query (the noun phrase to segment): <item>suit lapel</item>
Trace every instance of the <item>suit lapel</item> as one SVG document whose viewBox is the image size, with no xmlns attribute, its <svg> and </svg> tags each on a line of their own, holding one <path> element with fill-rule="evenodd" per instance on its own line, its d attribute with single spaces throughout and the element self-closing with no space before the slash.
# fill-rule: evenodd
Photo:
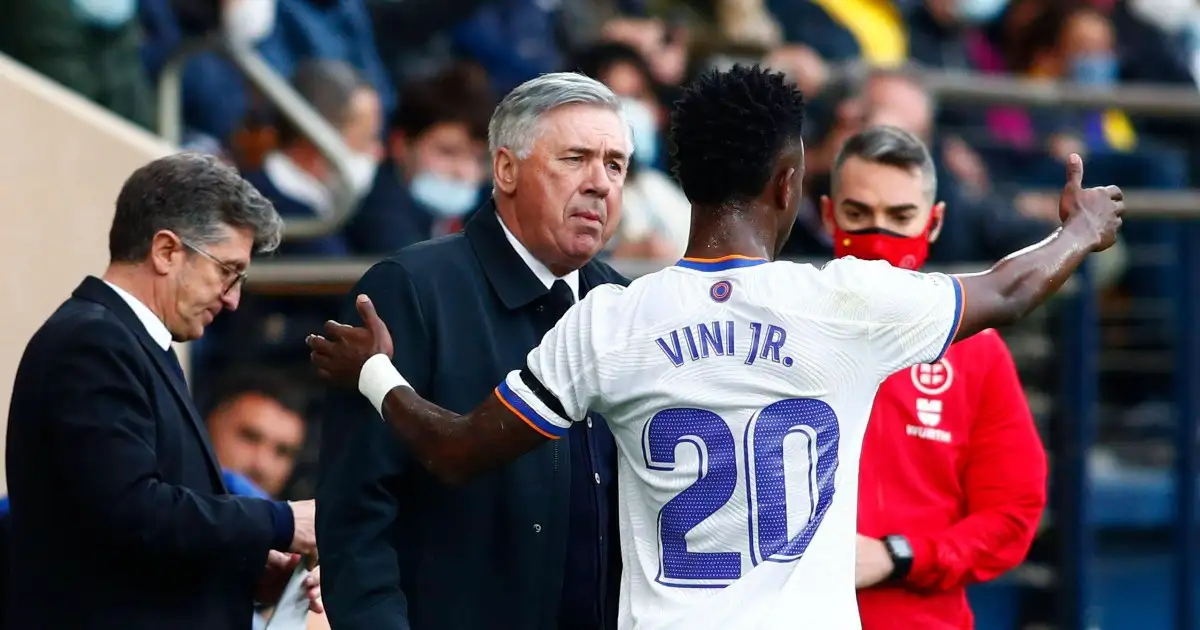
<svg viewBox="0 0 1200 630">
<path fill-rule="evenodd" d="M 145 327 L 121 297 L 117 294 L 100 279 L 88 276 L 73 294 L 77 297 L 98 303 L 108 308 L 132 332 L 163 378 L 167 382 L 200 442 L 208 464 L 210 474 L 216 487 L 223 492 L 228 493 L 218 460 L 212 450 L 208 436 L 207 428 L 195 407 L 186 383 L 179 375 L 176 368 L 170 364 L 169 355 L 151 337 Z"/>
<path fill-rule="evenodd" d="M 171 365 L 170 356 L 151 339 L 139 322 L 137 322 L 139 330 L 143 332 L 138 338 L 143 347 L 149 355 L 162 376 L 168 383 L 189 421 L 199 440 L 205 455 L 215 486 L 223 492 L 227 491 L 218 461 L 211 447 L 206 426 L 195 407 L 186 383 L 175 366 Z"/>
</svg>

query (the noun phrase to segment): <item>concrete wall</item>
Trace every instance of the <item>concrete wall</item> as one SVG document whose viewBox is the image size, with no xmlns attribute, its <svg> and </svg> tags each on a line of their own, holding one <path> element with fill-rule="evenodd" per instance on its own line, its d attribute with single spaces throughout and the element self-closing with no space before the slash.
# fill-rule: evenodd
<svg viewBox="0 0 1200 630">
<path fill-rule="evenodd" d="M 45 318 L 64 300 L 86 274 L 101 274 L 107 262 L 107 239 L 115 198 L 125 178 L 137 167 L 173 151 L 169 145 L 0 54 L 0 273 L 0 410 L 0 434 L 6 429 L 13 377 L 26 343 Z M 0 493 L 6 489 L 5 477 L 0 466 Z"/>
</svg>

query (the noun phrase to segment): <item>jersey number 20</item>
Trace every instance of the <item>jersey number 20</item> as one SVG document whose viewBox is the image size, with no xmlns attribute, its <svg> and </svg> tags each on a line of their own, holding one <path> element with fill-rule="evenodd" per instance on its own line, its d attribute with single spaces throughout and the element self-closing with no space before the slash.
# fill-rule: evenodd
<svg viewBox="0 0 1200 630">
<path fill-rule="evenodd" d="M 741 446 L 745 451 L 746 487 L 739 489 L 736 450 L 739 446 L 728 423 L 712 411 L 690 408 L 664 409 L 653 416 L 644 429 L 644 451 L 647 468 L 654 470 L 673 470 L 676 447 L 682 443 L 696 447 L 700 463 L 696 482 L 665 503 L 658 520 L 661 562 L 657 581 L 666 585 L 692 587 L 722 587 L 741 577 L 741 552 L 692 552 L 687 549 L 686 535 L 727 503 L 739 491 L 746 493 L 749 514 L 748 525 L 750 557 L 754 566 L 763 561 L 788 562 L 802 557 L 834 497 L 834 479 L 838 464 L 839 427 L 832 407 L 817 399 L 785 399 L 758 410 L 749 422 Z M 809 520 L 796 536 L 788 537 L 784 450 L 784 438 L 797 433 L 807 435 L 811 452 Z"/>
</svg>

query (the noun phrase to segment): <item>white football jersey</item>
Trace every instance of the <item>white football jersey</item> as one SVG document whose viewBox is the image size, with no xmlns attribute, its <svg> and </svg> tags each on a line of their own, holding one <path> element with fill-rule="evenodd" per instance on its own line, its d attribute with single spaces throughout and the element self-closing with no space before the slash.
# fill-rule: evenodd
<svg viewBox="0 0 1200 630">
<path fill-rule="evenodd" d="M 878 385 L 888 376 L 909 365 L 937 361 L 956 334 L 963 306 L 961 285 L 950 276 L 903 271 L 883 262 L 844 258 L 817 266 L 734 257 L 712 261 L 690 260 L 635 280 L 627 287 L 608 285 L 593 289 L 568 312 L 529 355 L 526 368 L 511 372 L 496 391 L 503 401 L 537 431 L 558 438 L 590 410 L 605 416 L 618 446 L 619 516 L 623 565 L 619 625 L 623 630 L 773 630 L 778 629 L 847 630 L 860 628 L 854 583 L 858 465 L 864 433 Z"/>
</svg>

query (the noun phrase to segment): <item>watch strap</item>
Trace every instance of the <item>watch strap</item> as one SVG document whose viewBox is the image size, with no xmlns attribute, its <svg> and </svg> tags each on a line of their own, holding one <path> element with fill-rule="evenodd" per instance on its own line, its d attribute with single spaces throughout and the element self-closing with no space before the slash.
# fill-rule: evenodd
<svg viewBox="0 0 1200 630">
<path fill-rule="evenodd" d="M 901 581 L 910 573 L 913 563 L 913 552 L 911 544 L 906 537 L 899 535 L 889 535 L 881 538 L 893 563 L 893 572 L 888 576 L 888 581 Z"/>
</svg>

